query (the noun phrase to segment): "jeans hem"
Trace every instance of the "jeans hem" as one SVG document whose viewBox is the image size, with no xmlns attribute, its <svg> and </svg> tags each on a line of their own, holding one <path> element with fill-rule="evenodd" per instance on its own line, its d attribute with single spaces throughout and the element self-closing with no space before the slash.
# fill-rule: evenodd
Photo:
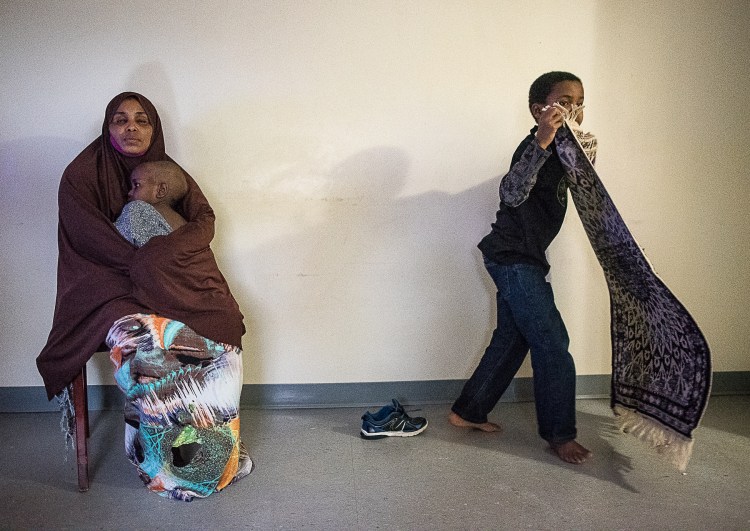
<svg viewBox="0 0 750 531">
<path fill-rule="evenodd" d="M 574 441 L 575 441 L 577 437 L 578 436 L 574 435 L 572 437 L 560 439 L 552 438 L 548 438 L 542 437 L 542 439 L 552 446 L 560 446 L 569 442 Z"/>
<path fill-rule="evenodd" d="M 459 411 L 454 408 L 456 407 L 451 407 L 451 411 L 465 421 L 477 424 L 482 424 L 488 422 L 488 420 L 486 416 L 483 420 L 475 420 L 477 419 L 468 418 Z"/>
</svg>

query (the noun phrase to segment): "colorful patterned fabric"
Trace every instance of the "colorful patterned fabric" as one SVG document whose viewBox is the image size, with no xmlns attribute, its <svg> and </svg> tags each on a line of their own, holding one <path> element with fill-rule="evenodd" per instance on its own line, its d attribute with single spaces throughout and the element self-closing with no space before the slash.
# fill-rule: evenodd
<svg viewBox="0 0 750 531">
<path fill-rule="evenodd" d="M 133 314 L 117 320 L 108 333 L 107 340 L 118 386 L 125 394 L 125 446 L 127 458 L 137 467 L 140 477 L 149 489 L 169 498 L 191 501 L 195 497 L 205 497 L 228 486 L 251 472 L 253 464 L 240 440 L 239 402 L 242 383 L 242 354 L 239 348 L 212 341 L 197 334 L 181 322 L 153 315 Z"/>
<path fill-rule="evenodd" d="M 632 433 L 650 444 L 673 461 L 680 470 L 684 471 L 691 456 L 693 441 L 692 432 L 698 425 L 707 404 L 711 380 L 711 358 L 707 342 L 690 314 L 655 273 L 625 224 L 584 151 L 586 146 L 596 145 L 595 140 L 580 131 L 575 122 L 566 121 L 567 126 L 559 129 L 555 140 L 559 157 L 566 169 L 572 198 L 594 251 L 603 269 L 610 295 L 612 350 L 612 390 L 611 403 L 621 429 Z"/>
</svg>

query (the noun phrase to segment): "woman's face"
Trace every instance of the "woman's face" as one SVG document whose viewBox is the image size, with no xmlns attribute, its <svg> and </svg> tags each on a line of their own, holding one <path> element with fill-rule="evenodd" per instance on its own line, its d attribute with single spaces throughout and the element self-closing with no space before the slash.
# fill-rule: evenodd
<svg viewBox="0 0 750 531">
<path fill-rule="evenodd" d="M 109 125 L 110 142 L 117 151 L 127 156 L 139 156 L 144 154 L 150 146 L 153 132 L 153 127 L 144 109 L 137 100 L 130 98 L 123 101 L 113 115 Z"/>
</svg>

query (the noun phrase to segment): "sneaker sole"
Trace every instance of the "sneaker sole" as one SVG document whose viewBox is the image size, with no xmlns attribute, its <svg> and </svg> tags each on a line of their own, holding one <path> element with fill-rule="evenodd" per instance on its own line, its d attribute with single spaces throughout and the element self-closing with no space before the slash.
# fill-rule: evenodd
<svg viewBox="0 0 750 531">
<path fill-rule="evenodd" d="M 388 437 L 408 437 L 415 436 L 423 432 L 428 426 L 428 422 L 426 422 L 424 426 L 416 431 L 408 432 L 401 431 L 383 432 L 369 433 L 362 429 L 360 432 L 361 437 L 365 439 L 372 440 L 380 439 Z"/>
</svg>

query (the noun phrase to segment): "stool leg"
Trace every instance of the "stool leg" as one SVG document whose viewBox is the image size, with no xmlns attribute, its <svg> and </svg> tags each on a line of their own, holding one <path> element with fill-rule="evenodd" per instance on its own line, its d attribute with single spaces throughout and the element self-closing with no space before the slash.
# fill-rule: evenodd
<svg viewBox="0 0 750 531">
<path fill-rule="evenodd" d="M 79 492 L 86 492 L 89 488 L 88 465 L 87 443 L 88 425 L 87 391 L 86 384 L 86 369 L 85 365 L 81 372 L 77 375 L 73 381 L 73 396 L 75 419 L 75 431 L 77 462 Z"/>
</svg>

